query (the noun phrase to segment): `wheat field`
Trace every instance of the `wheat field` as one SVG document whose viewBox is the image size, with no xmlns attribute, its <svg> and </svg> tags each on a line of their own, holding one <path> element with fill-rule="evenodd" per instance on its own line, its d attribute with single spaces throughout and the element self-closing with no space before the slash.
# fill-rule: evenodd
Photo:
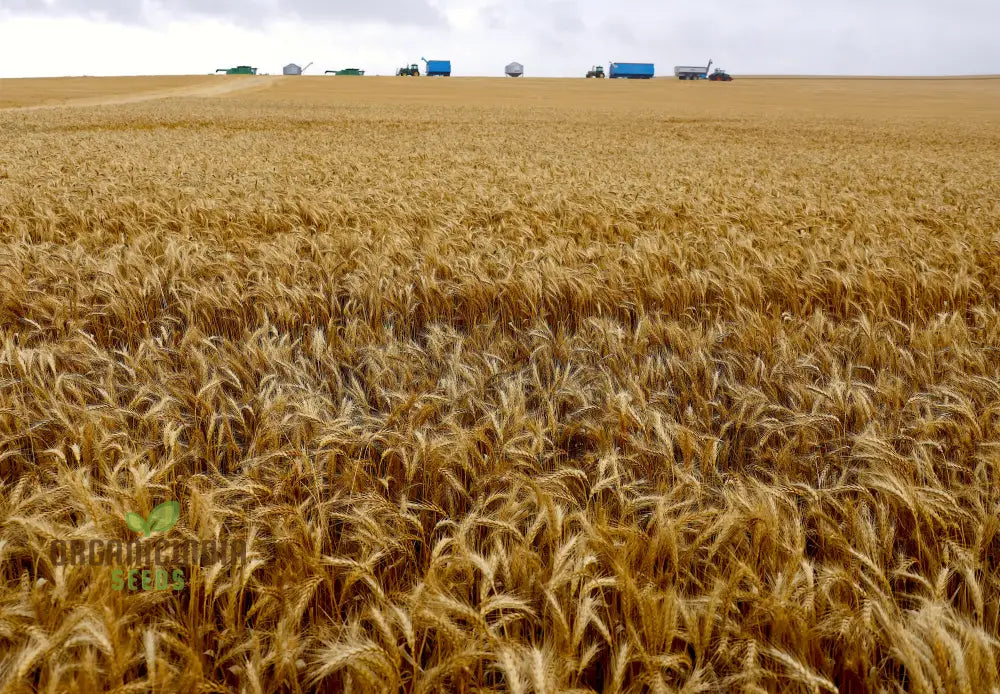
<svg viewBox="0 0 1000 694">
<path fill-rule="evenodd" d="M 1000 80 L 760 80 L 709 82 L 208 76 L 0 82 L 0 512 L 0 692 L 90 692 L 1000 692 Z M 139 541 L 241 547 L 226 560 L 124 557 L 111 550 Z M 162 587 L 156 567 L 180 570 L 177 586 Z"/>
</svg>

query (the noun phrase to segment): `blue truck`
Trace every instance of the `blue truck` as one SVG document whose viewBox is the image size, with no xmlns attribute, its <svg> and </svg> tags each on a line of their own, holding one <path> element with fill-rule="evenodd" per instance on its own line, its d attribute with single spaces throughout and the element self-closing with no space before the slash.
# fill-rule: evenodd
<svg viewBox="0 0 1000 694">
<path fill-rule="evenodd" d="M 425 57 L 420 59 L 426 63 L 426 76 L 451 76 L 451 64 L 450 60 L 427 60 Z"/>
<path fill-rule="evenodd" d="M 654 77 L 654 64 L 650 63 L 636 63 L 610 62 L 609 78 L 616 78 L 639 79 L 648 79 Z"/>
</svg>

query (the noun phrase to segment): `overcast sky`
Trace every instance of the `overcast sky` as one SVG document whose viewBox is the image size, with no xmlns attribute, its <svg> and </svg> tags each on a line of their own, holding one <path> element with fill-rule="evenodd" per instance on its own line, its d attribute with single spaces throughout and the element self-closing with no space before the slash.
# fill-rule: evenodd
<svg viewBox="0 0 1000 694">
<path fill-rule="evenodd" d="M 710 58 L 733 74 L 876 74 L 883 75 L 1000 73 L 1000 0 L 703 0 L 695 3 L 666 0 L 201 0 L 0 0 L 0 77 L 137 74 L 201 74 L 238 64 L 256 65 L 261 72 L 280 73 L 283 64 L 316 62 L 309 72 L 358 66 L 372 74 L 392 74 L 398 66 L 427 57 L 452 59 L 454 75 L 499 75 L 511 59 L 524 63 L 526 76 L 580 76 L 593 64 L 621 61 L 654 62 L 659 75 L 672 74 L 674 64 L 703 64 Z"/>
</svg>

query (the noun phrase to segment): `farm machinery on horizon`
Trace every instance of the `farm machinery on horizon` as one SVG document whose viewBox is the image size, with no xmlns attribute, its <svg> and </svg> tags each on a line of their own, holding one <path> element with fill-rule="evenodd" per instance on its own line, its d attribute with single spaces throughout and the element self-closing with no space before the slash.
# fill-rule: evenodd
<svg viewBox="0 0 1000 694">
<path fill-rule="evenodd" d="M 706 67 L 696 66 L 675 66 L 675 75 L 678 79 L 685 80 L 731 81 L 733 80 L 732 76 L 720 68 L 716 68 L 714 72 L 710 72 L 713 62 L 710 58 Z"/>
<path fill-rule="evenodd" d="M 451 60 L 429 60 L 422 57 L 421 59 L 426 65 L 425 75 L 429 77 L 438 76 L 446 77 L 451 76 Z M 396 76 L 420 76 L 420 69 L 418 64 L 414 63 L 400 68 L 396 71 Z"/>
</svg>

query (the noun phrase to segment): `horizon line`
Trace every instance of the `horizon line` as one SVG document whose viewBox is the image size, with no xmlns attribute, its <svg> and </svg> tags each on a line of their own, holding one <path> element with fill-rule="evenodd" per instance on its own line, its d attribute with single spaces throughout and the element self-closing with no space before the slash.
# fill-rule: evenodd
<svg viewBox="0 0 1000 694">
<path fill-rule="evenodd" d="M 878 79 L 883 80 L 900 79 L 923 80 L 982 79 L 1000 79 L 1000 73 L 986 73 L 931 75 L 909 74 L 903 75 L 835 73 L 742 73 L 729 72 L 734 78 L 749 79 Z M 279 73 L 259 73 L 255 75 L 219 75 L 215 73 L 129 73 L 95 75 L 79 74 L 28 76 L 0 76 L 4 80 L 29 79 L 57 79 L 90 78 L 98 79 L 124 77 L 193 77 L 198 76 L 237 77 L 270 76 L 319 78 L 327 78 L 331 76 L 322 74 L 296 75 L 283 75 Z M 453 75 L 445 79 L 465 78 L 517 80 L 534 79 L 587 79 L 578 75 L 547 75 L 511 77 L 501 74 L 470 74 L 468 75 Z M 674 74 L 654 75 L 653 79 L 678 79 Z M 392 74 L 367 74 L 362 77 L 396 77 Z"/>
</svg>

